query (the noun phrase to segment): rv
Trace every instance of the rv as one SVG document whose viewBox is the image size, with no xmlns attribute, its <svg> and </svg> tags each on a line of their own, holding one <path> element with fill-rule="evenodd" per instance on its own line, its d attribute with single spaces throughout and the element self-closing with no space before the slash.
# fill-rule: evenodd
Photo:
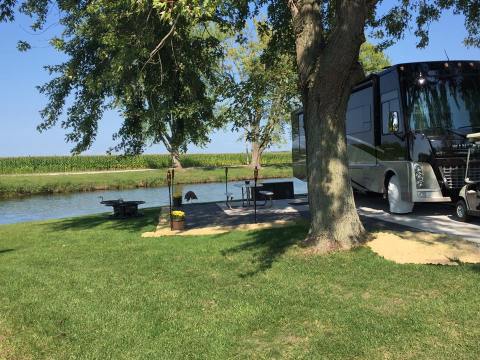
<svg viewBox="0 0 480 360">
<path fill-rule="evenodd" d="M 391 213 L 411 213 L 415 202 L 447 202 L 457 199 L 459 191 L 464 186 L 465 160 L 469 145 L 466 134 L 480 131 L 480 61 L 448 61 L 443 62 L 422 62 L 394 65 L 376 74 L 371 75 L 354 87 L 350 96 L 346 118 L 346 134 L 348 147 L 349 169 L 352 187 L 360 191 L 384 194 L 389 202 Z M 303 112 L 299 110 L 292 113 L 292 149 L 294 176 L 302 180 L 306 180 L 306 145 Z M 472 181 L 480 181 L 480 158 L 470 159 L 469 176 Z"/>
</svg>

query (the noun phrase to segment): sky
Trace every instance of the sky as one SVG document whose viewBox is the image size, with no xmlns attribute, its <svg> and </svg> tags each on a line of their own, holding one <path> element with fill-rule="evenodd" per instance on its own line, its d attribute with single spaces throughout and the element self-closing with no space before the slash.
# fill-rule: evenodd
<svg viewBox="0 0 480 360">
<path fill-rule="evenodd" d="M 57 127 L 41 134 L 35 128 L 41 121 L 39 111 L 46 103 L 46 98 L 37 91 L 36 86 L 43 84 L 50 78 L 47 72 L 43 69 L 43 65 L 61 63 L 65 56 L 53 50 L 48 44 L 48 39 L 59 30 L 58 26 L 53 26 L 41 35 L 32 35 L 29 29 L 30 20 L 20 15 L 15 23 L 0 23 L 0 157 L 11 156 L 68 155 L 73 145 L 65 142 L 65 130 Z M 406 33 L 404 39 L 385 51 L 393 64 L 418 61 L 437 60 L 446 60 L 445 51 L 451 60 L 480 60 L 480 48 L 466 48 L 462 42 L 466 35 L 462 16 L 445 13 L 439 21 L 431 26 L 429 46 L 425 49 L 417 49 L 415 38 L 412 33 Z M 233 132 L 228 128 L 216 132 L 211 135 L 211 142 L 204 148 L 189 146 L 188 153 L 209 153 L 240 152 L 245 151 L 245 145 L 240 139 L 242 134 Z M 104 154 L 113 144 L 112 135 L 120 126 L 122 119 L 118 114 L 112 111 L 105 114 L 100 124 L 97 138 L 94 144 L 85 154 Z M 17 40 L 29 40 L 33 46 L 29 52 L 21 53 L 16 48 Z M 154 145 L 146 150 L 146 153 L 166 153 L 165 148 L 161 145 Z M 290 150 L 291 143 L 287 139 L 286 143 L 272 148 L 270 150 Z M 394 0 L 384 1 L 383 7 L 388 7 Z"/>
</svg>

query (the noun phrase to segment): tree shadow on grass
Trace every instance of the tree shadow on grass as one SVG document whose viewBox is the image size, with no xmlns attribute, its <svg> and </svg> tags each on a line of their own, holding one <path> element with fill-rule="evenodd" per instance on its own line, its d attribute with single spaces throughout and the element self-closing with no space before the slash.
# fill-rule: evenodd
<svg viewBox="0 0 480 360">
<path fill-rule="evenodd" d="M 6 253 L 9 252 L 14 251 L 14 249 L 0 249 L 0 254 Z"/>
<path fill-rule="evenodd" d="M 480 274 L 480 264 L 468 264 L 469 268 L 474 272 L 476 272 Z"/>
<path fill-rule="evenodd" d="M 300 243 L 305 238 L 308 228 L 302 225 L 297 225 L 288 227 L 248 232 L 248 241 L 234 247 L 222 251 L 222 256 L 229 256 L 239 254 L 244 252 L 252 254 L 252 262 L 255 266 L 254 270 L 241 273 L 239 277 L 248 277 L 253 276 L 261 272 L 264 272 L 271 268 L 276 261 L 292 246 Z"/>
<path fill-rule="evenodd" d="M 148 209 L 142 209 L 138 211 L 143 215 L 136 217 L 122 219 L 114 218 L 110 215 L 106 214 L 102 214 L 69 218 L 47 223 L 43 225 L 48 227 L 53 231 L 78 230 L 92 230 L 96 228 L 100 228 L 106 230 L 112 230 L 127 231 L 133 233 L 139 233 L 147 227 L 150 227 L 152 232 L 158 222 L 158 217 L 160 213 L 160 208 L 150 208 Z"/>
</svg>

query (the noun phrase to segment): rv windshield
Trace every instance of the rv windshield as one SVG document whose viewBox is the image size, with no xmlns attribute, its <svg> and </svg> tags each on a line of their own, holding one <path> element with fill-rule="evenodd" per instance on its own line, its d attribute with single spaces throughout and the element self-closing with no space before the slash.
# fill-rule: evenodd
<svg viewBox="0 0 480 360">
<path fill-rule="evenodd" d="M 456 64 L 435 66 L 424 64 L 424 66 L 404 71 L 404 86 L 406 98 L 407 117 L 411 130 L 442 129 L 465 129 L 465 133 L 473 127 L 480 127 L 480 73 L 467 64 L 463 66 Z M 468 69 L 463 70 L 466 66 Z"/>
</svg>

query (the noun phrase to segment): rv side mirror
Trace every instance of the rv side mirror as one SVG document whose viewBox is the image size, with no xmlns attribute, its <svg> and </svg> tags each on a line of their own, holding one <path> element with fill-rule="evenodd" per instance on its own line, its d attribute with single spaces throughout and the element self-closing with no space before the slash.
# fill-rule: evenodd
<svg viewBox="0 0 480 360">
<path fill-rule="evenodd" d="M 399 116 L 397 111 L 391 111 L 389 117 L 389 130 L 391 133 L 395 133 L 399 132 Z"/>
</svg>

